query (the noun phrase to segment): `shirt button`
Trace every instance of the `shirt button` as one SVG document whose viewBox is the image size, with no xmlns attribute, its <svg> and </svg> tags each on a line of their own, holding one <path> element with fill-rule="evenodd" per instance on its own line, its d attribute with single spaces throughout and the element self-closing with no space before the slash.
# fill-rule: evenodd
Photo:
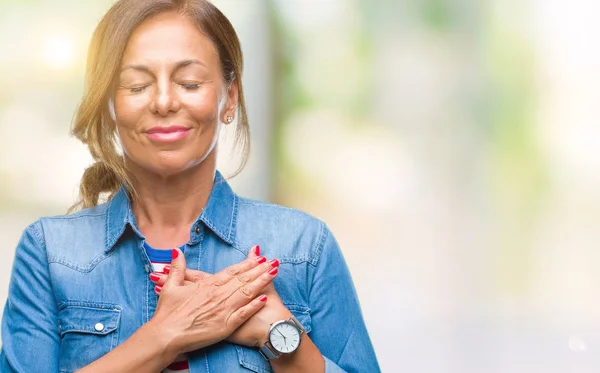
<svg viewBox="0 0 600 373">
<path fill-rule="evenodd" d="M 198 226 L 195 227 L 195 232 L 196 234 L 200 234 L 200 227 Z"/>
<path fill-rule="evenodd" d="M 95 330 L 99 332 L 103 331 L 104 329 L 104 325 L 101 323 L 96 323 L 94 327 Z"/>
</svg>

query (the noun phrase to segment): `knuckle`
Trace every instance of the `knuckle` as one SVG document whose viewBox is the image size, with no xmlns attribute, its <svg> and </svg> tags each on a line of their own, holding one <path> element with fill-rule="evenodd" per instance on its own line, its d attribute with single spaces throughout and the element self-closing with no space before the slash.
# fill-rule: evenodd
<svg viewBox="0 0 600 373">
<path fill-rule="evenodd" d="M 229 275 L 233 277 L 238 275 L 240 271 L 239 272 L 239 268 L 236 264 L 236 266 L 232 266 L 227 268 L 226 271 Z"/>
<path fill-rule="evenodd" d="M 250 277 L 247 273 L 243 273 L 238 276 L 238 280 L 242 283 L 247 283 L 251 281 Z"/>
<path fill-rule="evenodd" d="M 239 288 L 239 291 L 243 296 L 247 298 L 251 298 L 253 295 L 253 290 L 251 286 L 246 285 Z"/>
<path fill-rule="evenodd" d="M 243 308 L 238 311 L 238 317 L 242 320 L 246 320 L 248 316 L 248 310 L 244 308 Z"/>
</svg>

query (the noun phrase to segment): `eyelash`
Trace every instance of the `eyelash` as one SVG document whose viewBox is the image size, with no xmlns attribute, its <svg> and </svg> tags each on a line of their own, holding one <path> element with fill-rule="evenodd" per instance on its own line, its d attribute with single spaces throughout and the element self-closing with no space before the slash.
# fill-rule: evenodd
<svg viewBox="0 0 600 373">
<path fill-rule="evenodd" d="M 183 88 L 189 91 L 197 90 L 200 86 L 200 84 L 180 84 Z M 128 90 L 132 93 L 140 93 L 144 91 L 148 86 L 149 85 L 145 85 L 145 86 L 132 87 Z"/>
<path fill-rule="evenodd" d="M 148 86 L 146 85 L 147 86 L 142 86 L 128 88 L 131 93 L 140 93 L 144 91 Z"/>
<path fill-rule="evenodd" d="M 194 90 L 198 89 L 200 85 L 198 84 L 181 84 L 181 86 L 187 90 Z"/>
</svg>

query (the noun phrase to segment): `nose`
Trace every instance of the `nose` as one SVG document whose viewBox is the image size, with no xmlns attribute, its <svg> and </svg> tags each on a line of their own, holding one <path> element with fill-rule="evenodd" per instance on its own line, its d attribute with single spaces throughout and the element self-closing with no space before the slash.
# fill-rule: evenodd
<svg viewBox="0 0 600 373">
<path fill-rule="evenodd" d="M 157 88 L 154 93 L 152 99 L 150 106 L 151 113 L 157 114 L 162 116 L 166 116 L 170 113 L 174 113 L 178 111 L 180 107 L 180 103 L 176 90 L 170 80 L 165 79 L 157 83 Z"/>
</svg>

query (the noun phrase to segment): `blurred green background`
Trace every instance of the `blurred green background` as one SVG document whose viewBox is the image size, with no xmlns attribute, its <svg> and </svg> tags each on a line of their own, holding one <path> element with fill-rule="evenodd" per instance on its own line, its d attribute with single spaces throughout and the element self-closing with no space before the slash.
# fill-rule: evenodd
<svg viewBox="0 0 600 373">
<path fill-rule="evenodd" d="M 252 134 L 253 153 L 247 169 L 231 182 L 239 194 L 303 209 L 328 223 L 340 243 L 352 272 L 382 369 L 386 372 L 598 372 L 600 368 L 600 223 L 600 135 L 599 116 L 600 50 L 598 46 L 600 2 L 589 0 L 217 0 L 213 1 L 232 21 L 240 36 L 246 59 L 245 83 Z M 86 49 L 94 27 L 113 0 L 0 0 L 0 239 L 0 302 L 4 303 L 14 250 L 22 229 L 40 216 L 64 213 L 76 196 L 78 179 L 91 160 L 84 146 L 67 136 L 71 121 L 82 92 Z M 220 169 L 231 173 L 237 165 L 236 154 L 223 147 L 220 156 Z M 224 132 L 222 142 L 231 144 L 232 135 Z"/>
</svg>

